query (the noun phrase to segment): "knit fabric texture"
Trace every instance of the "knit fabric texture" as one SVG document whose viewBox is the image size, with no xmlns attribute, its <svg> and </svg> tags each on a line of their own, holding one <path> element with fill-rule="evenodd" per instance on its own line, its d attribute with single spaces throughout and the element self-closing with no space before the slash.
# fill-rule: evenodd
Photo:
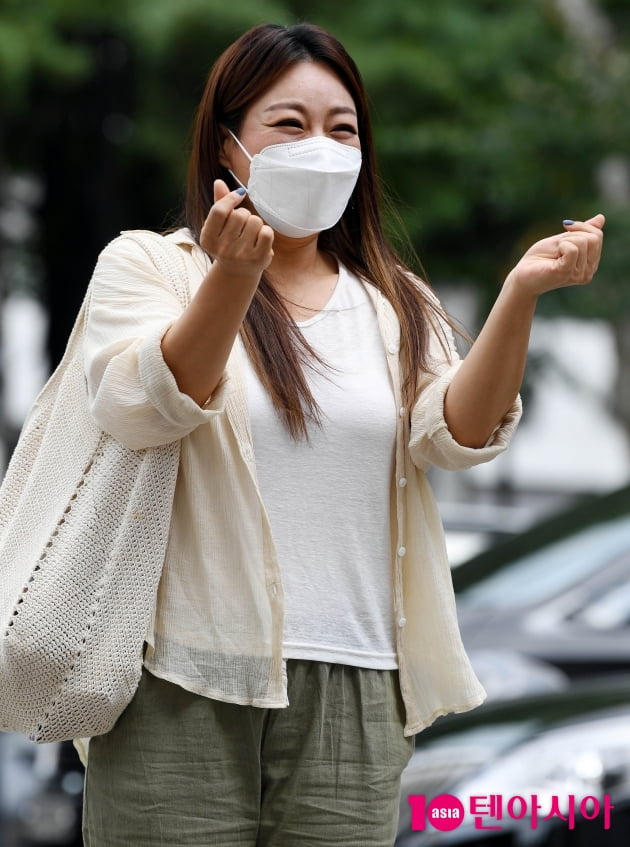
<svg viewBox="0 0 630 847">
<path fill-rule="evenodd" d="M 151 620 L 168 537 L 173 497 L 179 462 L 180 441 L 142 450 L 130 450 L 99 429 L 90 415 L 82 353 L 83 334 L 90 303 L 89 287 L 61 362 L 41 392 L 27 418 L 0 490 L 0 730 L 22 732 L 38 743 L 107 733 L 132 697 L 141 675 L 143 643 Z M 127 232 L 148 253 L 158 273 L 171 283 L 185 309 L 190 297 L 181 253 L 154 233 Z"/>
</svg>

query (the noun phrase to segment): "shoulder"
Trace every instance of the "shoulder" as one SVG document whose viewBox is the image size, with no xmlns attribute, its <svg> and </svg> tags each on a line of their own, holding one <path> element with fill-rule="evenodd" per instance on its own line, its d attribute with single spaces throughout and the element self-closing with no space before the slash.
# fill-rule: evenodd
<svg viewBox="0 0 630 847">
<path fill-rule="evenodd" d="M 166 248 L 179 247 L 188 251 L 198 247 L 189 230 L 183 228 L 177 230 L 161 233 L 151 230 L 123 230 L 104 247 L 100 255 L 112 256 L 129 254 L 133 255 L 143 250 Z"/>
<path fill-rule="evenodd" d="M 157 288 L 171 289 L 179 287 L 179 281 L 186 276 L 184 264 L 177 245 L 177 240 L 150 230 L 128 230 L 122 232 L 105 246 L 98 257 L 91 281 L 93 299 L 106 298 L 125 299 L 131 296 L 138 296 L 146 292 L 155 292 Z"/>
<path fill-rule="evenodd" d="M 169 258 L 183 256 L 192 252 L 195 248 L 200 250 L 188 230 L 181 229 L 163 234 L 150 230 L 125 230 L 109 242 L 101 251 L 98 257 L 95 270 L 96 275 L 125 269 L 131 272 L 159 271 Z"/>
</svg>

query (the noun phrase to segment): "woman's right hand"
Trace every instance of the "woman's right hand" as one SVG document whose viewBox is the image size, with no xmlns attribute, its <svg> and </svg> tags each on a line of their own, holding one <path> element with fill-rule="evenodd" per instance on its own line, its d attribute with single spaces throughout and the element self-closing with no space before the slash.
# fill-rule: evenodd
<svg viewBox="0 0 630 847">
<path fill-rule="evenodd" d="M 245 195 L 242 190 L 230 191 L 224 181 L 217 179 L 214 183 L 214 203 L 203 225 L 200 236 L 200 245 L 221 267 L 224 273 L 242 279 L 259 279 L 272 260 L 274 232 L 262 219 L 239 205 Z"/>
</svg>

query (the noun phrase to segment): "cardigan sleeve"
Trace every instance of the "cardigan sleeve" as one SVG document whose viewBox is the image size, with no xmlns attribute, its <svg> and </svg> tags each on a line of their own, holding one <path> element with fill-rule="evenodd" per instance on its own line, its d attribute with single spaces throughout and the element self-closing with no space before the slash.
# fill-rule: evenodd
<svg viewBox="0 0 630 847">
<path fill-rule="evenodd" d="M 198 426 L 207 422 L 221 410 L 225 393 L 223 381 L 203 408 L 178 388 L 176 381 L 162 356 L 161 341 L 168 327 L 181 314 L 182 306 L 169 281 L 158 271 L 140 245 L 123 235 L 111 242 L 99 256 L 91 283 L 92 288 L 83 351 L 91 414 L 99 426 L 131 449 L 141 449 L 171 442 L 187 435 Z"/>
<path fill-rule="evenodd" d="M 436 318 L 431 333 L 429 356 L 430 370 L 421 378 L 418 399 L 412 409 L 409 448 L 412 460 L 419 469 L 426 470 L 431 464 L 446 470 L 461 470 L 489 461 L 505 450 L 512 438 L 522 413 L 521 398 L 517 397 L 511 408 L 482 448 L 471 448 L 459 444 L 450 433 L 444 414 L 444 400 L 451 382 L 462 361 L 459 356 L 451 328 L 443 321 Z"/>
</svg>

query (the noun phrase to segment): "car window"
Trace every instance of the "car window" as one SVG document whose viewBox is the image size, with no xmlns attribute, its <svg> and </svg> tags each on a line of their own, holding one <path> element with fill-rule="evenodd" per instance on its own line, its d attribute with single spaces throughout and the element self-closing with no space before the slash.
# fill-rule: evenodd
<svg viewBox="0 0 630 847">
<path fill-rule="evenodd" d="M 516 608 L 545 600 L 567 589 L 612 562 L 630 548 L 630 517 L 624 517 L 579 531 L 567 538 L 511 562 L 458 594 L 458 604 L 464 607 L 497 608 Z"/>
</svg>

